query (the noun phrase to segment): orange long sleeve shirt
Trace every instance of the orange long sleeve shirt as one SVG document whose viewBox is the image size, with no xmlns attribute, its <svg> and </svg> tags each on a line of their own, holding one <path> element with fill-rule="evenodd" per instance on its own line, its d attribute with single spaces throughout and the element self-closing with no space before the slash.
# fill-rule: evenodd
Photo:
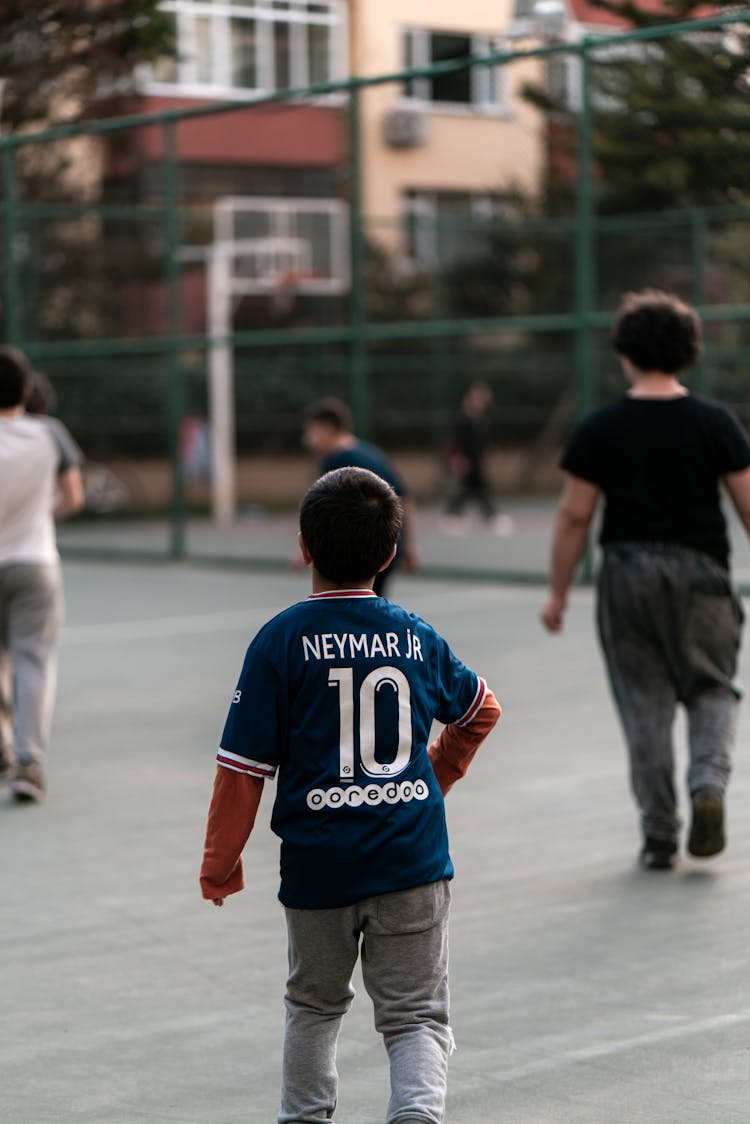
<svg viewBox="0 0 750 1124">
<path fill-rule="evenodd" d="M 209 810 L 200 880 L 202 894 L 205 899 L 219 901 L 245 887 L 242 853 L 253 828 L 263 789 L 264 780 L 217 765 Z M 447 725 L 429 747 L 428 754 L 441 791 L 445 796 L 459 778 L 465 775 L 475 754 L 500 717 L 502 711 L 492 692 L 488 689 L 482 706 L 466 725 Z"/>
</svg>

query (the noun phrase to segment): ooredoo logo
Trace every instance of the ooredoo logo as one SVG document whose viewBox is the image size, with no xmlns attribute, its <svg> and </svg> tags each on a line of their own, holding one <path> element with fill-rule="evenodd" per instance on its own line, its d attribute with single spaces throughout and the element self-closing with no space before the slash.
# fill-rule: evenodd
<svg viewBox="0 0 750 1124">
<path fill-rule="evenodd" d="M 364 805 L 375 806 L 384 803 L 388 804 L 407 803 L 413 800 L 425 800 L 429 794 L 429 788 L 424 780 L 420 779 L 416 781 L 392 782 L 382 785 L 372 783 L 365 786 L 353 785 L 345 787 L 316 788 L 309 791 L 306 798 L 308 807 L 314 811 L 347 807 L 356 808 Z"/>
</svg>

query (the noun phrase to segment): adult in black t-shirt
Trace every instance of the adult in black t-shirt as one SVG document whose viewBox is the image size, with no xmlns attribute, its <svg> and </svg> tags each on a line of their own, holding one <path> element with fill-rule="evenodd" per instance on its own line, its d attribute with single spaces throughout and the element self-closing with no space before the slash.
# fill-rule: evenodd
<svg viewBox="0 0 750 1124">
<path fill-rule="evenodd" d="M 625 297 L 616 322 L 613 342 L 630 389 L 625 397 L 591 414 L 577 429 L 560 463 L 566 475 L 553 536 L 550 589 L 541 619 L 550 632 L 561 631 L 569 587 L 583 552 L 600 495 L 605 497 L 600 539 L 604 554 L 597 585 L 599 635 L 630 755 L 631 779 L 644 837 L 639 861 L 649 870 L 672 867 L 678 848 L 679 823 L 674 782 L 672 727 L 677 704 L 686 708 L 689 745 L 688 785 L 693 807 L 688 852 L 702 858 L 718 853 L 724 846 L 724 796 L 730 772 L 740 693 L 734 681 L 744 613 L 729 576 L 729 541 L 720 496 L 723 482 L 745 527 L 750 531 L 750 441 L 732 416 L 720 405 L 691 394 L 677 376 L 701 355 L 700 323 L 694 310 L 667 293 L 650 291 Z"/>
</svg>

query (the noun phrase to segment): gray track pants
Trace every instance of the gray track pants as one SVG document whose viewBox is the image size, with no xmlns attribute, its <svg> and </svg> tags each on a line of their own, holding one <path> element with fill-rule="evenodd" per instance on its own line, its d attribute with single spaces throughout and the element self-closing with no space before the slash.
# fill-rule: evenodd
<svg viewBox="0 0 750 1124">
<path fill-rule="evenodd" d="M 373 1002 L 376 1028 L 383 1035 L 390 1062 L 391 1096 L 386 1118 L 387 1124 L 439 1124 L 443 1119 L 446 1092 L 447 1058 L 453 1042 L 449 1025 L 448 960 L 448 920 L 450 892 L 447 880 L 405 891 L 372 897 L 347 908 L 325 910 L 286 909 L 290 970 L 285 999 L 286 1025 L 284 1045 L 282 1103 L 278 1124 L 310 1124 L 333 1120 L 337 1097 L 336 1046 L 342 1019 L 355 995 L 350 979 L 361 947 L 362 978 Z"/>
<path fill-rule="evenodd" d="M 724 793 L 729 777 L 740 693 L 734 681 L 743 620 L 743 610 L 726 571 L 709 557 L 677 546 L 632 543 L 606 546 L 598 584 L 598 620 L 600 637 L 613 692 L 629 750 L 633 793 L 640 809 L 644 834 L 659 839 L 674 840 L 680 827 L 674 784 L 672 729 L 677 703 L 686 707 L 689 745 L 688 791 L 692 794 L 704 787 Z"/>
<path fill-rule="evenodd" d="M 59 564 L 18 563 L 0 567 L 0 751 L 6 756 L 14 756 L 21 764 L 42 760 L 46 753 L 53 711 L 56 686 L 56 644 L 63 613 L 62 579 Z"/>
</svg>

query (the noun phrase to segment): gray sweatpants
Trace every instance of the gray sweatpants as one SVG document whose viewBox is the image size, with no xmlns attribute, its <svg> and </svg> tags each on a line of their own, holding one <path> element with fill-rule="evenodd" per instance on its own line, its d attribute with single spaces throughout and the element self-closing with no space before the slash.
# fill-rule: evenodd
<svg viewBox="0 0 750 1124">
<path fill-rule="evenodd" d="M 14 756 L 19 763 L 41 761 L 46 754 L 56 691 L 56 644 L 63 614 L 62 578 L 59 564 L 16 563 L 0 567 L 0 751 L 6 756 Z"/>
<path fill-rule="evenodd" d="M 448 1055 L 454 1043 L 449 1025 L 448 946 L 449 882 L 445 880 L 412 889 L 375 896 L 344 908 L 324 910 L 285 909 L 289 941 L 289 977 L 287 982 L 282 1097 L 278 1124 L 308 1124 L 333 1120 L 337 1097 L 336 1047 L 342 1019 L 353 999 L 352 974 L 360 949 L 364 984 L 373 1002 L 376 1029 L 383 1035 L 390 1062 L 391 1092 L 386 1124 L 440 1124 L 444 1115 Z"/>
<path fill-rule="evenodd" d="M 672 545 L 626 543 L 606 546 L 598 583 L 598 618 L 599 632 L 613 692 L 629 749 L 632 787 L 640 811 L 644 834 L 657 839 L 674 840 L 680 828 L 674 782 L 672 727 L 678 702 L 686 708 L 689 746 L 688 792 L 708 788 L 723 793 L 729 779 L 740 692 L 734 681 L 744 613 L 726 570 L 708 556 Z"/>
</svg>

